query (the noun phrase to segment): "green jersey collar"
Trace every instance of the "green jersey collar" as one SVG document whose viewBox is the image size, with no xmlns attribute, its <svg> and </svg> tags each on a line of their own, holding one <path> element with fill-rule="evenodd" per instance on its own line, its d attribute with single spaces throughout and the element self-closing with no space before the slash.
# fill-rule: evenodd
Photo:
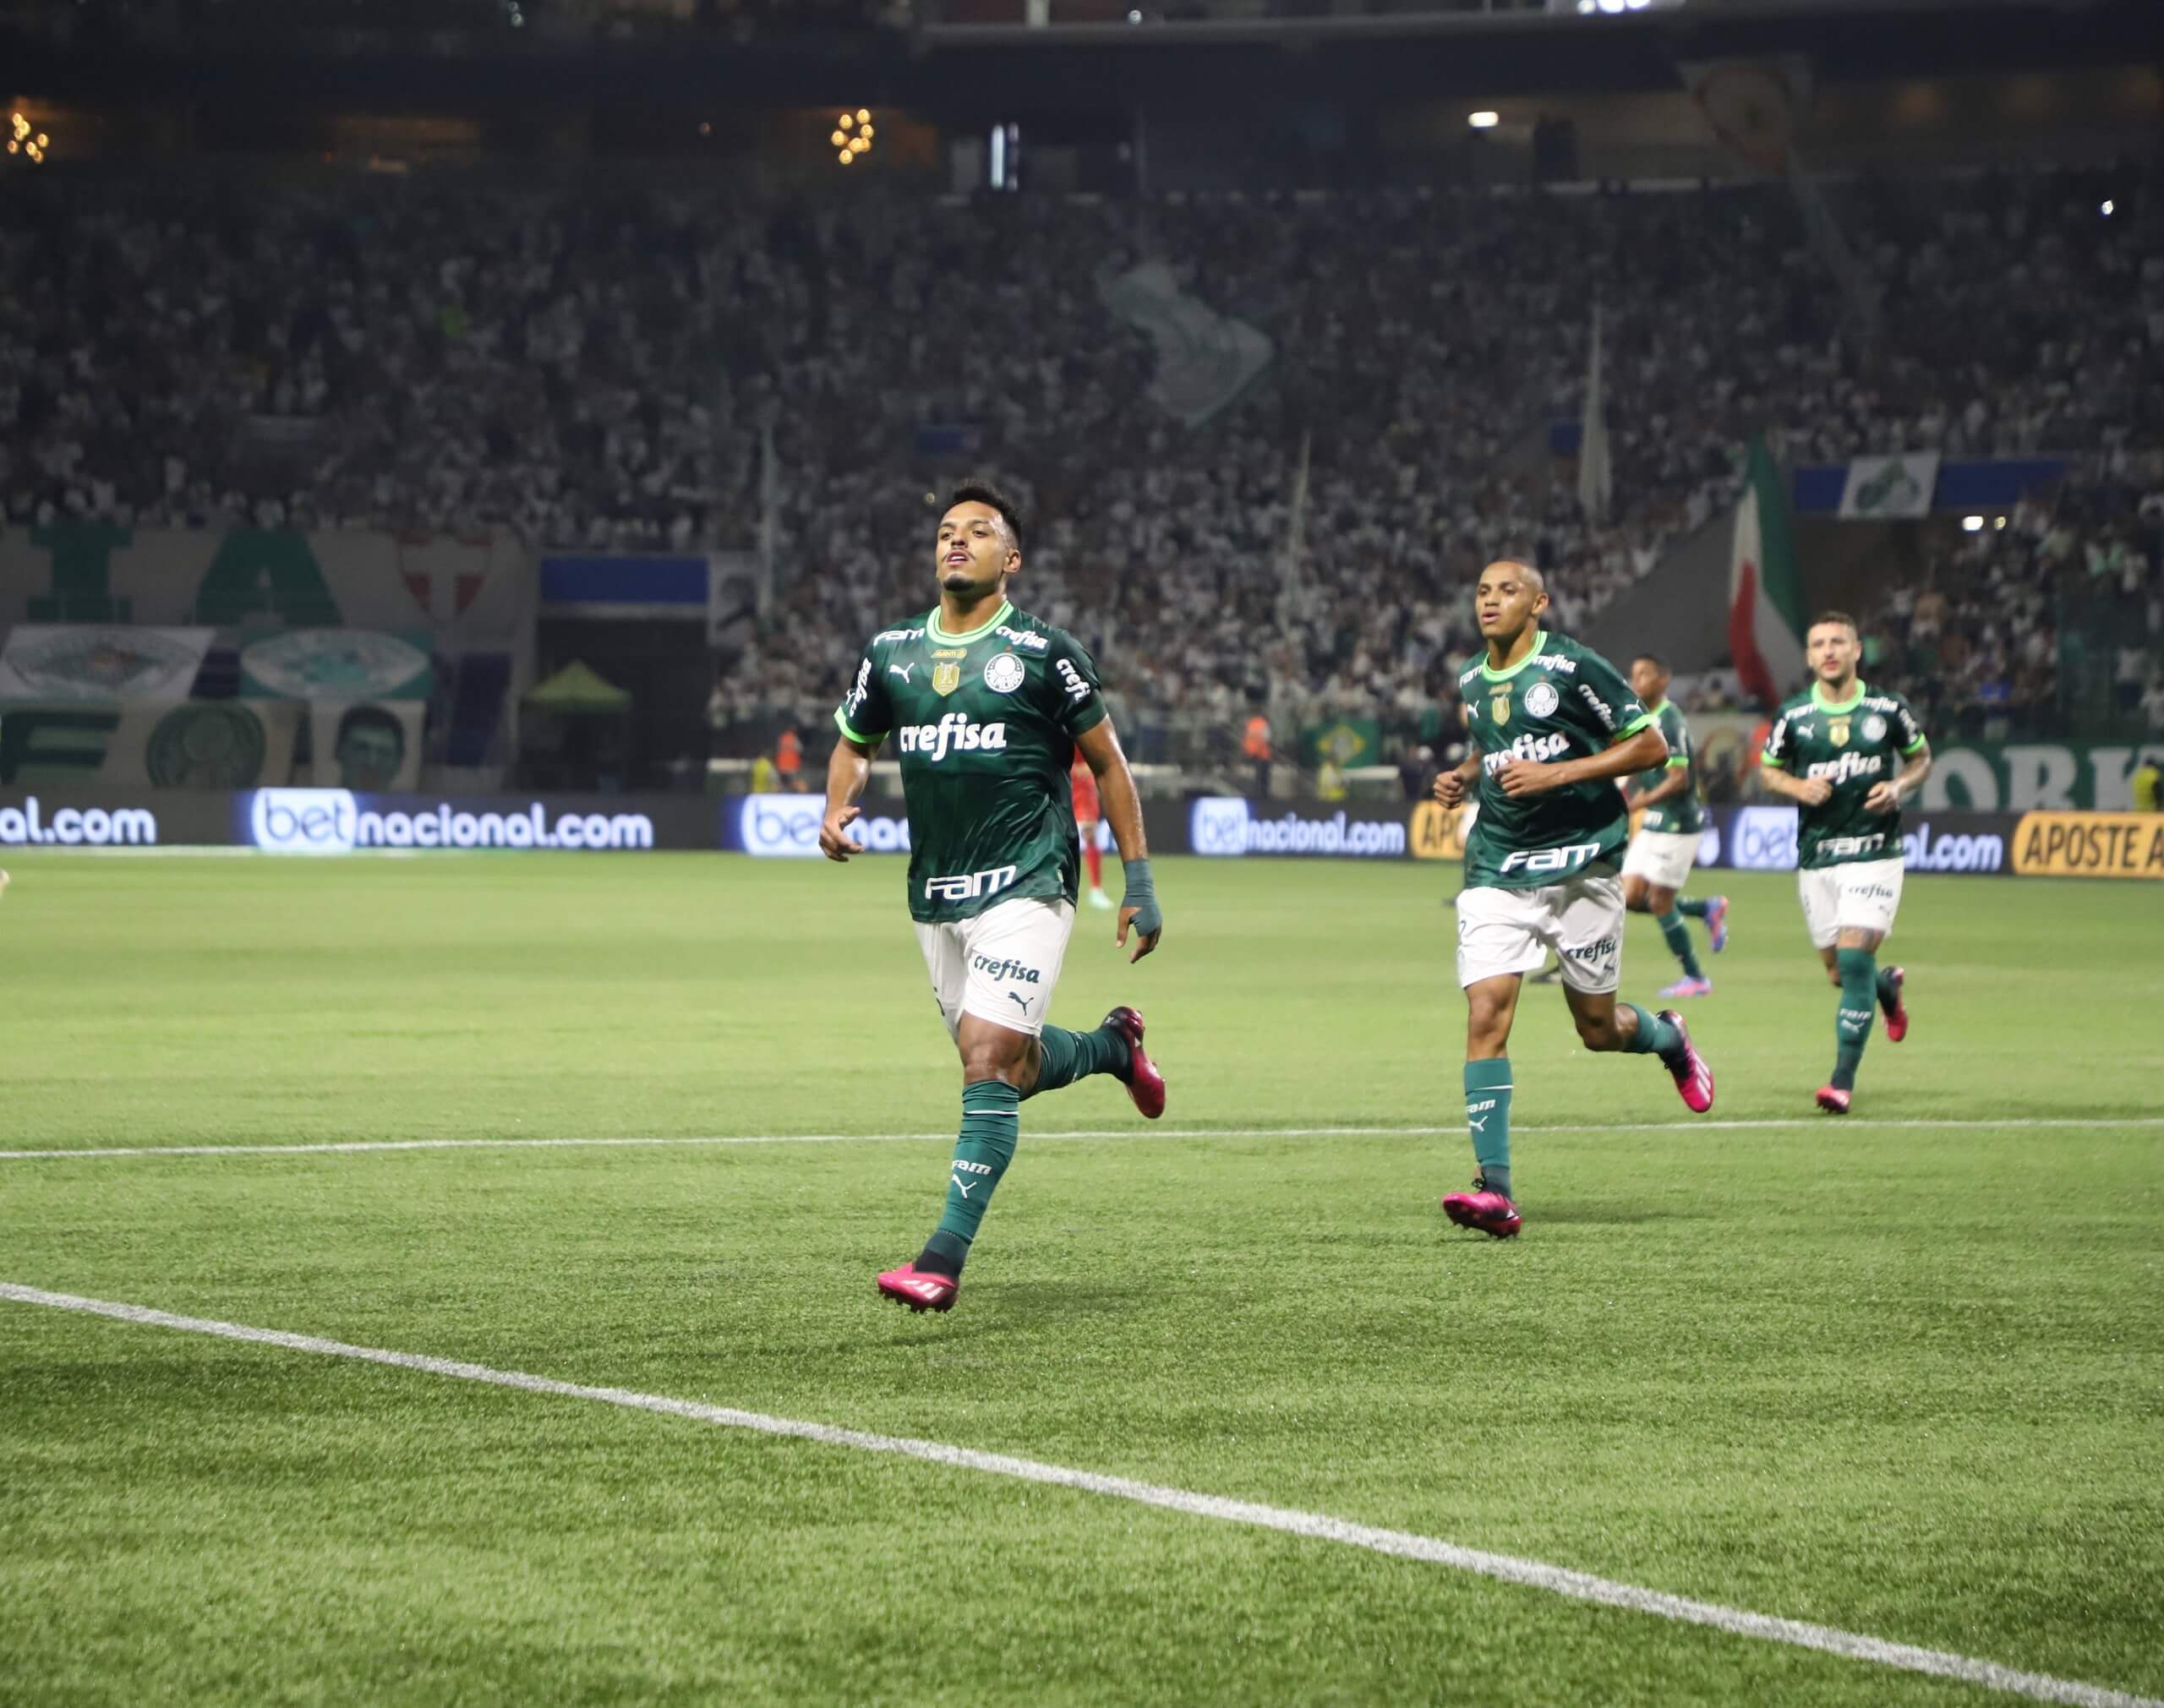
<svg viewBox="0 0 2164 1708">
<path fill-rule="evenodd" d="M 999 608 L 976 628 L 959 635 L 951 634 L 943 630 L 939 620 L 939 608 L 934 607 L 928 619 L 927 633 L 932 640 L 944 644 L 961 644 L 973 641 L 980 638 L 1012 614 L 1014 608 L 1010 601 L 1003 600 Z"/>
<path fill-rule="evenodd" d="M 1518 663 L 1501 671 L 1495 670 L 1484 658 L 1480 668 L 1483 678 L 1491 682 L 1506 680 L 1515 676 L 1533 662 L 1545 648 L 1548 638 L 1544 631 L 1535 630 L 1531 648 Z"/>
<path fill-rule="evenodd" d="M 1853 711 L 1868 694 L 1868 688 L 1859 677 L 1852 697 L 1844 703 L 1837 704 L 1829 701 L 1823 696 L 1822 684 L 1814 681 L 1811 692 L 1811 701 L 1813 707 L 1822 712 L 1838 714 Z"/>
</svg>

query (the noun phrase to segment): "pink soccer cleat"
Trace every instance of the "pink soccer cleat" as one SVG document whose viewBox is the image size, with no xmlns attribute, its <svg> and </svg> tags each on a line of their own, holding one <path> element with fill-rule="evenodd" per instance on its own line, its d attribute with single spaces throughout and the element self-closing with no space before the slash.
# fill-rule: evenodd
<svg viewBox="0 0 2164 1708">
<path fill-rule="evenodd" d="M 1713 988 L 1711 980 L 1705 978 L 1691 978 L 1686 976 L 1659 991 L 1659 996 L 1666 998 L 1690 998 L 1711 995 Z"/>
<path fill-rule="evenodd" d="M 1476 1177 L 1472 1192 L 1448 1194 L 1441 1199 L 1441 1208 L 1453 1224 L 1479 1231 L 1500 1240 L 1516 1236 L 1522 1227 L 1522 1215 L 1508 1196 L 1485 1189 L 1484 1181 Z"/>
<path fill-rule="evenodd" d="M 1899 1043 L 1904 1040 L 1909 1029 L 1909 1020 L 1903 990 L 1905 980 L 1905 969 L 1897 966 L 1889 969 L 1888 974 L 1894 988 L 1894 1000 L 1891 1006 L 1881 1003 L 1885 1013 L 1885 1033 L 1889 1042 Z"/>
<path fill-rule="evenodd" d="M 1145 1118 L 1154 1120 L 1161 1116 L 1167 1105 L 1167 1082 L 1144 1048 L 1145 1021 L 1139 1011 L 1121 1005 L 1109 1012 L 1101 1023 L 1118 1033 L 1129 1045 L 1129 1065 L 1125 1083 L 1134 1105 Z"/>
<path fill-rule="evenodd" d="M 1686 1106 L 1695 1113 L 1707 1113 L 1713 1106 L 1716 1086 L 1710 1066 L 1696 1050 L 1683 1018 L 1675 1010 L 1663 1010 L 1658 1017 L 1675 1027 L 1682 1039 L 1682 1051 L 1675 1060 L 1663 1058 Z"/>
<path fill-rule="evenodd" d="M 1819 1089 L 1816 1094 L 1817 1105 L 1826 1113 L 1844 1116 L 1850 1111 L 1851 1093 L 1834 1087 L 1829 1084 Z"/>
<path fill-rule="evenodd" d="M 1725 950 L 1729 935 L 1726 921 L 1730 902 L 1724 895 L 1710 898 L 1705 919 L 1709 933 L 1709 947 L 1711 953 L 1719 954 Z"/>
<path fill-rule="evenodd" d="M 882 1274 L 877 1279 L 877 1289 L 882 1296 L 908 1307 L 914 1312 L 930 1311 L 943 1312 L 951 1309 L 959 1293 L 959 1279 L 915 1269 L 913 1263 L 906 1263 L 897 1269 Z"/>
</svg>

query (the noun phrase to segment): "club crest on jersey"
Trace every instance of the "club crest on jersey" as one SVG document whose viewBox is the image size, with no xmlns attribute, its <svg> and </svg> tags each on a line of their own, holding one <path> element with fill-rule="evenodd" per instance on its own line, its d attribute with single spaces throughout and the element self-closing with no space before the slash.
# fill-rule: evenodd
<svg viewBox="0 0 2164 1708">
<path fill-rule="evenodd" d="M 1553 684 L 1543 681 L 1535 684 L 1528 690 L 1524 697 L 1525 710 L 1531 715 L 1538 718 L 1547 718 L 1555 712 L 1560 702 L 1560 696 Z"/>
<path fill-rule="evenodd" d="M 1846 746 L 1850 736 L 1850 720 L 1845 717 L 1828 718 L 1828 739 L 1835 746 Z"/>
<path fill-rule="evenodd" d="M 1011 693 L 1021 686 L 1025 679 L 1025 671 L 1021 660 L 1013 653 L 1003 652 L 995 656 L 986 663 L 983 673 L 984 684 L 992 691 L 1002 694 Z"/>
<path fill-rule="evenodd" d="M 1498 725 L 1507 724 L 1511 715 L 1511 694 L 1507 686 L 1494 690 L 1490 707 L 1491 719 Z"/>
<path fill-rule="evenodd" d="M 1871 742 L 1883 739 L 1887 733 L 1888 726 L 1885 719 L 1878 714 L 1873 713 L 1867 716 L 1863 721 L 1862 728 L 1864 738 Z"/>
<path fill-rule="evenodd" d="M 960 665 L 952 663 L 937 663 L 931 675 L 931 685 L 935 691 L 943 696 L 952 694 L 960 685 Z"/>
</svg>

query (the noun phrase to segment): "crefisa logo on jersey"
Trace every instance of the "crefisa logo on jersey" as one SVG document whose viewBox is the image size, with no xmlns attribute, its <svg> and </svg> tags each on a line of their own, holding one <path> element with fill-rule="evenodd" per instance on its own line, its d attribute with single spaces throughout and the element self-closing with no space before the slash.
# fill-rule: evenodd
<svg viewBox="0 0 2164 1708">
<path fill-rule="evenodd" d="M 992 691 L 1002 694 L 1010 694 L 1022 685 L 1025 674 L 1022 661 L 1013 653 L 1002 652 L 991 658 L 984 667 L 983 679 L 986 686 Z"/>
<path fill-rule="evenodd" d="M 1007 745 L 1004 721 L 981 723 L 959 712 L 946 713 L 937 723 L 903 726 L 899 732 L 900 752 L 921 755 L 934 765 L 943 761 L 951 751 L 1003 750 Z"/>
<path fill-rule="evenodd" d="M 1560 704 L 1559 692 L 1551 683 L 1541 681 L 1529 688 L 1524 697 L 1524 707 L 1528 715 L 1544 718 L 1551 716 Z"/>
</svg>

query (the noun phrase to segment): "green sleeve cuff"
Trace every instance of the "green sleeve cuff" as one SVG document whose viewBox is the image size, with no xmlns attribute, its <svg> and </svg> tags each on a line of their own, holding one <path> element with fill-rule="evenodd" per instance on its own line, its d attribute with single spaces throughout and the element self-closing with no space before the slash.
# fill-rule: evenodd
<svg viewBox="0 0 2164 1708">
<path fill-rule="evenodd" d="M 1689 756 L 1671 756 L 1667 762 L 1667 767 L 1671 769 L 1688 767 L 1691 762 Z"/>
<path fill-rule="evenodd" d="M 1904 757 L 1911 756 L 1928 745 L 1927 737 L 1920 735 L 1916 741 L 1903 750 L 1902 753 Z"/>
<path fill-rule="evenodd" d="M 1087 733 L 1103 722 L 1108 715 L 1108 710 L 1101 697 L 1094 704 L 1084 709 L 1076 723 L 1069 727 L 1068 732 L 1071 738 Z"/>
<path fill-rule="evenodd" d="M 843 735 L 852 741 L 868 747 L 876 747 L 883 739 L 884 732 L 873 735 L 862 734 L 853 728 L 838 708 L 834 715 L 835 725 Z"/>
<path fill-rule="evenodd" d="M 1785 761 L 1768 750 L 1761 753 L 1759 762 L 1762 766 L 1779 769 L 1785 769 Z"/>
<path fill-rule="evenodd" d="M 1629 739 L 1643 729 L 1653 726 L 1656 721 L 1652 713 L 1642 713 L 1637 718 L 1618 731 L 1611 742 L 1612 745 Z"/>
</svg>

